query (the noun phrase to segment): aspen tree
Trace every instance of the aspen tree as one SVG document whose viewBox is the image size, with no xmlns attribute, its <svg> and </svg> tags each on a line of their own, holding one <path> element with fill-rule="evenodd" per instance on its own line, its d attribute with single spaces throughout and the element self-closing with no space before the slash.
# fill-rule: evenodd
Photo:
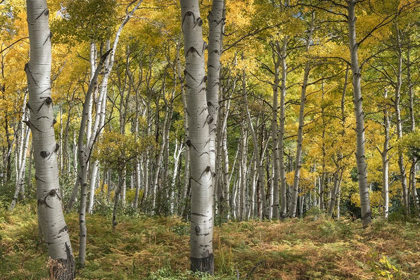
<svg viewBox="0 0 420 280">
<path fill-rule="evenodd" d="M 206 93 L 207 102 L 209 114 L 209 126 L 210 140 L 209 144 L 210 154 L 210 164 L 211 172 L 215 174 L 216 162 L 216 138 L 219 110 L 219 98 L 220 76 L 221 65 L 220 62 L 220 58 L 222 51 L 222 30 L 224 23 L 224 0 L 213 0 L 212 9 L 209 15 L 209 34 L 208 55 L 207 72 L 208 70 Z"/>
<path fill-rule="evenodd" d="M 285 170 L 284 155 L 284 146 L 285 124 L 285 103 L 286 91 L 287 69 L 287 65 L 286 60 L 287 50 L 288 36 L 285 36 L 284 40 L 282 45 L 280 58 L 281 64 L 281 81 L 280 108 L 280 114 L 279 137 L 279 145 L 278 143 L 279 151 L 279 172 L 281 183 L 281 201 L 280 218 L 282 219 L 286 218 L 287 214 L 287 188 Z"/>
<path fill-rule="evenodd" d="M 188 120 L 189 138 L 186 142 L 190 149 L 191 193 L 191 216 L 190 239 L 190 250 L 191 270 L 206 272 L 212 274 L 214 273 L 214 258 L 212 245 L 213 231 L 213 195 L 212 174 L 210 164 L 210 148 L 208 143 L 210 140 L 209 125 L 211 118 L 208 113 L 208 107 L 206 97 L 206 90 L 205 85 L 206 81 L 204 55 L 206 45 L 202 36 L 202 20 L 200 16 L 199 5 L 198 0 L 180 0 L 182 19 L 181 19 L 184 38 L 184 53 L 186 61 L 185 77 L 186 87 L 187 114 Z"/>
<path fill-rule="evenodd" d="M 294 177 L 292 192 L 291 202 L 290 217 L 296 217 L 297 204 L 299 187 L 300 173 L 301 166 L 302 160 L 302 150 L 303 134 L 304 118 L 304 114 L 306 99 L 306 92 L 308 84 L 309 75 L 311 68 L 309 60 L 305 62 L 304 75 L 301 92 L 299 118 L 298 137 L 297 141 L 296 158 L 296 163 Z M 306 38 L 306 51 L 308 54 L 310 46 L 312 42 L 312 36 L 314 28 L 314 12 L 312 12 L 311 19 L 311 23 L 310 27 L 308 31 L 308 38 Z"/>
<path fill-rule="evenodd" d="M 48 248 L 48 254 L 53 261 L 50 264 L 50 279 L 73 279 L 75 275 L 75 264 L 73 256 L 67 227 L 63 215 L 60 192 L 57 159 L 58 145 L 55 140 L 54 127 L 53 104 L 51 96 L 51 34 L 48 21 L 49 11 L 45 0 L 27 0 L 27 15 L 30 43 L 30 61 L 25 66 L 28 82 L 29 98 L 28 107 L 30 111 L 30 118 L 28 124 L 32 130 L 36 178 L 38 210 L 41 231 Z"/>
<path fill-rule="evenodd" d="M 272 210 L 272 215 L 273 219 L 279 219 L 279 179 L 280 173 L 279 158 L 278 123 L 278 95 L 280 80 L 280 67 L 282 63 L 281 52 L 280 46 L 278 41 L 271 43 L 273 61 L 274 65 L 274 73 L 273 96 L 273 102 L 272 129 L 272 133 L 273 139 L 272 146 L 274 159 L 273 157 L 273 203 L 271 204 Z"/>
<path fill-rule="evenodd" d="M 412 49 L 410 38 L 408 35 L 407 50 L 407 57 L 406 61 L 407 75 L 407 79 L 409 98 L 410 123 L 410 128 L 411 132 L 416 132 L 416 126 L 414 108 L 415 103 L 414 100 L 414 89 L 413 91 L 414 83 L 412 80 L 411 73 L 411 47 Z M 412 156 L 411 161 L 410 176 L 409 174 L 411 184 L 411 188 L 414 204 L 414 209 L 417 213 L 420 207 L 419 203 L 419 199 L 416 187 L 416 171 L 417 159 Z"/>
<path fill-rule="evenodd" d="M 357 141 L 356 156 L 358 176 L 359 190 L 361 205 L 362 222 L 364 227 L 368 226 L 371 222 L 371 216 L 369 192 L 367 181 L 367 165 L 365 159 L 365 130 L 364 113 L 362 105 L 361 78 L 361 70 L 359 66 L 358 55 L 358 47 L 359 45 L 356 39 L 356 23 L 355 6 L 358 1 L 354 0 L 347 0 L 348 17 L 347 15 L 349 35 L 349 46 L 351 58 L 351 68 L 352 72 L 354 112 L 355 112 L 356 126 Z"/>
<path fill-rule="evenodd" d="M 400 31 L 397 23 L 395 23 L 396 49 L 397 53 L 398 63 L 397 68 L 395 72 L 397 80 L 394 87 L 395 89 L 394 105 L 396 116 L 397 139 L 401 139 L 403 136 L 402 120 L 400 104 L 401 102 L 402 79 L 403 65 L 403 59 L 402 48 L 401 44 Z M 404 158 L 403 151 L 399 148 L 398 155 L 398 164 L 400 171 L 402 190 L 403 200 L 403 204 L 405 208 L 406 214 L 409 214 L 410 210 L 409 198 L 409 194 L 407 186 L 406 169 L 404 162 Z"/>
</svg>

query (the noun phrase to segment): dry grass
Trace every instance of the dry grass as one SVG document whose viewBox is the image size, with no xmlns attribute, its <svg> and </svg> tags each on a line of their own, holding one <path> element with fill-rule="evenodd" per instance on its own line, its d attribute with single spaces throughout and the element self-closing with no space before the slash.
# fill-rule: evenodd
<svg viewBox="0 0 420 280">
<path fill-rule="evenodd" d="M 214 243 L 216 270 L 215 279 L 237 279 L 237 274 L 242 279 L 254 269 L 253 274 L 246 279 L 420 279 L 420 237 L 419 224 L 415 222 L 409 223 L 405 222 L 391 223 L 381 220 L 375 220 L 371 228 L 363 230 L 360 224 L 345 220 L 337 222 L 328 219 L 308 217 L 304 219 L 293 219 L 280 222 L 230 222 L 214 228 Z M 86 268 L 77 272 L 78 279 L 198 279 L 188 271 L 189 265 L 189 225 L 176 218 L 122 217 L 115 231 L 111 229 L 111 218 L 98 215 L 92 215 L 87 218 L 88 232 L 87 259 Z M 12 213 L 0 212 L 0 279 L 38 279 L 45 278 L 47 274 L 45 267 L 47 260 L 44 246 L 37 239 L 37 227 L 34 206 L 20 206 Z M 66 216 L 72 240 L 73 249 L 77 260 L 78 244 L 78 221 L 77 214 L 71 214 Z"/>
</svg>

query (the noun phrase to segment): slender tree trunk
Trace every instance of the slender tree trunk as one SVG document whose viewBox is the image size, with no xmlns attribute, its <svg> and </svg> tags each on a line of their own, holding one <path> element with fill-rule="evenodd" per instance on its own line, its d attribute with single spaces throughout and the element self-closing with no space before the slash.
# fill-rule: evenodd
<svg viewBox="0 0 420 280">
<path fill-rule="evenodd" d="M 121 169 L 118 171 L 119 179 L 118 184 L 115 190 L 114 195 L 114 205 L 113 209 L 112 226 L 114 230 L 117 224 L 116 218 L 118 202 L 119 202 L 119 199 L 124 182 L 124 178 L 123 169 Z"/>
<path fill-rule="evenodd" d="M 258 180 L 257 186 L 259 187 L 259 196 L 261 200 L 261 213 L 260 218 L 262 219 L 267 217 L 267 212 L 265 192 L 264 179 L 263 169 L 262 168 L 260 150 L 257 138 L 252 122 L 251 116 L 249 111 L 248 104 L 246 84 L 246 76 L 244 70 L 243 75 L 243 81 L 242 81 L 244 105 L 245 107 L 245 112 L 253 142 L 255 160 L 257 164 Z"/>
<path fill-rule="evenodd" d="M 361 78 L 361 71 L 359 67 L 358 54 L 358 44 L 356 38 L 356 23 L 355 6 L 358 0 L 348 0 L 348 17 L 349 39 L 349 46 L 351 57 L 351 66 L 353 77 L 353 89 L 354 107 L 356 123 L 357 144 L 356 157 L 358 174 L 359 190 L 361 205 L 361 213 L 363 226 L 366 227 L 371 224 L 371 214 L 369 193 L 367 181 L 367 165 L 365 161 L 365 136 L 364 113 L 362 105 Z"/>
<path fill-rule="evenodd" d="M 415 104 L 414 99 L 415 98 L 414 94 L 413 85 L 411 77 L 411 44 L 410 37 L 408 37 L 407 58 L 407 80 L 409 95 L 410 124 L 411 132 L 414 132 L 416 129 L 415 117 L 414 108 Z M 416 168 L 417 160 L 414 156 L 411 160 L 410 176 L 412 196 L 413 196 L 414 210 L 418 213 L 420 209 L 419 200 L 416 187 L 416 177 L 415 179 L 416 172 Z"/>
<path fill-rule="evenodd" d="M 286 89 L 287 67 L 286 58 L 287 52 L 287 48 L 288 38 L 289 37 L 285 36 L 282 46 L 280 59 L 281 63 L 281 85 L 280 108 L 280 116 L 279 139 L 279 145 L 278 143 L 279 151 L 279 168 L 281 184 L 281 201 L 280 218 L 283 219 L 287 217 L 287 191 L 286 176 L 284 158 L 284 146 L 285 124 L 285 101 Z"/>
<path fill-rule="evenodd" d="M 169 196 L 170 202 L 170 213 L 172 216 L 175 212 L 175 204 L 176 206 L 175 196 L 176 182 L 178 175 L 179 166 L 180 162 L 180 158 L 184 149 L 184 148 L 183 144 L 180 144 L 176 143 L 176 145 L 174 153 L 174 167 L 173 172 L 172 181 L 170 189 L 170 198 Z"/>
<path fill-rule="evenodd" d="M 89 197 L 88 212 L 89 214 L 93 214 L 94 201 L 95 191 L 95 187 L 97 183 L 97 177 L 99 170 L 99 161 L 95 161 L 92 167 L 91 173 L 90 190 Z"/>
<path fill-rule="evenodd" d="M 384 140 L 383 149 L 381 153 L 382 162 L 383 170 L 383 196 L 384 202 L 383 200 L 384 205 L 383 212 L 384 218 L 387 219 L 388 218 L 389 206 L 389 162 L 388 153 L 390 149 L 389 146 L 390 134 L 389 136 L 390 123 L 389 114 L 387 109 L 383 109 L 384 119 L 384 124 L 383 122 L 384 130 Z M 387 93 L 385 91 L 385 98 L 387 97 Z"/>
<path fill-rule="evenodd" d="M 333 211 L 335 207 L 335 205 L 338 199 L 337 198 L 339 194 L 339 189 L 340 189 L 343 171 L 343 169 L 339 168 L 341 169 L 337 170 L 334 174 L 334 183 L 333 188 L 331 194 L 331 198 L 328 209 L 328 215 L 331 216 L 333 215 Z"/>
<path fill-rule="evenodd" d="M 26 165 L 26 155 L 28 151 L 28 148 L 30 131 L 29 127 L 27 127 L 24 134 L 22 135 L 24 140 L 23 140 L 21 160 L 19 160 L 18 177 L 16 183 L 15 192 L 13 198 L 13 199 L 9 208 L 9 211 L 13 210 L 17 202 L 18 197 L 21 192 L 23 197 L 25 196 L 24 191 L 24 177 Z"/>
<path fill-rule="evenodd" d="M 272 48 L 274 68 L 274 74 L 273 97 L 273 105 L 272 128 L 272 133 L 273 141 L 272 139 L 273 159 L 273 192 L 272 215 L 272 219 L 278 220 L 280 215 L 279 206 L 279 178 L 280 174 L 279 157 L 279 144 L 278 137 L 279 133 L 278 128 L 278 92 L 280 80 L 279 76 L 280 66 L 282 62 L 280 46 L 278 41 L 272 44 Z"/>
<path fill-rule="evenodd" d="M 402 126 L 401 111 L 400 107 L 401 91 L 402 84 L 403 58 L 402 49 L 400 39 L 400 32 L 397 24 L 395 24 L 396 28 L 398 61 L 397 72 L 396 71 L 397 77 L 397 82 L 395 88 L 395 94 L 394 103 L 396 115 L 397 139 L 401 139 L 403 135 Z M 403 204 L 405 208 L 406 214 L 410 214 L 409 194 L 407 186 L 406 170 L 404 162 L 403 150 L 399 149 L 398 152 L 398 163 L 400 171 L 401 178 L 401 182 L 403 197 Z"/>
<path fill-rule="evenodd" d="M 28 123 L 32 131 L 34 152 L 37 190 L 38 213 L 42 234 L 48 248 L 48 254 L 53 261 L 50 265 L 50 279 L 73 279 L 75 275 L 75 264 L 73 256 L 67 227 L 63 215 L 58 177 L 57 154 L 58 146 L 55 141 L 53 109 L 50 80 L 51 70 L 51 45 L 48 19 L 49 11 L 45 0 L 32 0 L 27 2 L 27 14 L 30 43 L 30 61 L 25 67 L 28 82 L 29 96 L 30 119 Z"/>
<path fill-rule="evenodd" d="M 89 85 L 89 88 L 86 94 L 82 117 L 79 134 L 78 143 L 78 157 L 80 166 L 78 179 L 76 183 L 79 182 L 81 186 L 81 196 L 79 214 L 80 235 L 79 243 L 80 241 L 79 250 L 79 263 L 80 267 L 84 267 L 85 261 L 86 249 L 86 245 L 87 231 L 85 213 L 86 215 L 87 187 L 88 165 L 91 149 L 84 142 L 86 128 L 89 117 L 89 106 L 93 90 L 100 71 L 103 63 L 109 53 L 108 51 L 101 59 L 100 64 L 96 70 Z"/>
<path fill-rule="evenodd" d="M 308 84 L 309 74 L 311 69 L 309 59 L 305 64 L 304 75 L 301 92 L 299 119 L 298 135 L 297 144 L 295 169 L 293 186 L 292 191 L 290 215 L 290 217 L 296 217 L 297 203 L 299 188 L 300 172 L 302 160 L 302 150 L 303 134 L 304 118 L 304 114 L 306 99 L 306 91 Z M 314 27 L 314 13 L 312 13 L 312 18 L 309 33 L 307 40 L 306 47 L 306 52 L 309 52 L 310 43 L 312 42 L 312 34 Z"/>
<path fill-rule="evenodd" d="M 215 175 L 216 161 L 216 137 L 218 121 L 219 101 L 220 73 L 221 67 L 220 60 L 222 44 L 222 32 L 225 19 L 224 18 L 224 0 L 213 0 L 212 5 L 212 9 L 208 17 L 209 19 L 209 35 L 208 56 L 207 69 L 208 73 L 207 80 L 206 94 L 208 110 L 208 119 L 210 139 L 209 143 L 210 163 L 211 172 Z M 215 177 L 213 174 L 213 180 Z"/>
<path fill-rule="evenodd" d="M 18 143 L 20 144 L 16 148 L 16 154 L 15 163 L 16 173 L 15 192 L 10 206 L 8 211 L 12 211 L 16 205 L 19 193 L 21 193 L 23 198 L 25 197 L 24 188 L 24 180 L 23 176 L 24 176 L 26 157 L 30 130 L 28 126 L 24 126 L 25 123 L 27 123 L 26 106 L 27 95 L 25 92 L 24 99 L 22 110 L 22 120 L 19 124 L 19 129 L 20 133 Z"/>
<path fill-rule="evenodd" d="M 246 205 L 247 179 L 247 157 L 248 143 L 247 138 L 248 140 L 247 130 L 243 129 L 241 131 L 241 137 L 240 142 L 241 140 L 240 149 L 241 149 L 240 156 L 240 160 L 239 179 L 238 188 L 239 188 L 238 192 L 239 208 L 238 217 L 240 221 L 242 221 L 246 219 L 246 213 L 245 209 Z M 245 126 L 242 127 L 244 128 Z"/>
<path fill-rule="evenodd" d="M 186 143 L 190 148 L 191 172 L 191 212 L 190 251 L 191 270 L 205 272 L 212 274 L 214 273 L 214 258 L 212 245 L 213 231 L 213 196 L 212 173 L 210 163 L 210 149 L 208 143 L 210 139 L 209 123 L 211 123 L 211 119 L 208 113 L 206 96 L 205 95 L 205 68 L 204 55 L 205 45 L 202 35 L 202 20 L 200 16 L 198 0 L 180 0 L 182 17 L 182 27 L 184 38 L 184 51 L 186 62 L 185 76 L 187 89 L 187 110 L 189 130 L 189 138 Z"/>
<path fill-rule="evenodd" d="M 190 187 L 190 149 L 188 145 L 185 145 L 184 156 L 185 165 L 184 168 L 184 183 L 182 187 L 180 201 L 179 214 L 183 214 L 187 207 L 187 201 L 188 199 L 187 194 Z M 182 73 L 181 69 L 180 56 L 179 52 L 181 47 L 177 46 L 177 58 L 176 62 L 177 66 L 177 76 L 179 80 L 181 87 L 181 95 L 183 104 L 184 112 L 184 125 L 185 141 L 189 140 L 188 118 L 187 103 L 187 98 L 185 90 L 185 84 L 184 86 L 185 81 L 180 73 Z"/>
</svg>

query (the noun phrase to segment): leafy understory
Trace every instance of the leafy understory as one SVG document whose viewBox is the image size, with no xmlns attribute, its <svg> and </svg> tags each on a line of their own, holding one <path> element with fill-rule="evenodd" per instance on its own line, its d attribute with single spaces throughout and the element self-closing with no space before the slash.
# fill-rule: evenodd
<svg viewBox="0 0 420 280">
<path fill-rule="evenodd" d="M 336 221 L 321 217 L 308 216 L 303 219 L 291 219 L 280 222 L 263 222 L 257 221 L 231 222 L 216 226 L 213 240 L 215 252 L 215 277 L 195 274 L 189 271 L 189 225 L 179 218 L 159 217 L 152 218 L 140 215 L 122 216 L 117 227 L 114 231 L 108 217 L 96 214 L 87 217 L 89 235 L 86 268 L 77 271 L 77 279 L 239 279 L 276 279 L 416 279 L 420 274 L 420 234 L 418 221 L 402 222 L 387 222 L 381 219 L 376 219 L 370 228 L 363 230 L 360 222 L 347 219 Z M 0 279 L 47 279 L 45 246 L 39 241 L 35 203 L 24 205 L 20 205 L 12 212 L 1 211 L 0 219 Z M 78 250 L 78 218 L 74 212 L 66 216 L 76 259 Z"/>
</svg>

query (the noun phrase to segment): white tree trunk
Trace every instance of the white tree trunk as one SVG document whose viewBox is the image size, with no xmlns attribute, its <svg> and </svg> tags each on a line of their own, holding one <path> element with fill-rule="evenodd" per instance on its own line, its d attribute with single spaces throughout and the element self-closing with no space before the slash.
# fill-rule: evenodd
<svg viewBox="0 0 420 280">
<path fill-rule="evenodd" d="M 265 195 L 264 176 L 262 165 L 262 160 L 264 157 L 260 157 L 260 150 L 257 138 L 252 122 L 251 116 L 249 111 L 248 104 L 246 84 L 246 76 L 244 70 L 243 74 L 243 78 L 242 85 L 243 97 L 245 108 L 245 112 L 253 142 L 254 154 L 255 160 L 257 164 L 258 180 L 258 184 L 260 192 L 259 193 L 259 197 L 261 200 L 261 208 L 260 219 L 268 217 L 267 209 L 266 204 L 267 204 Z"/>
<path fill-rule="evenodd" d="M 18 174 L 13 199 L 9 208 L 9 211 L 13 210 L 17 202 L 18 197 L 20 192 L 24 198 L 25 194 L 24 193 L 24 179 L 25 173 L 26 159 L 26 155 L 28 151 L 30 130 L 28 126 L 22 136 L 23 142 L 21 155 L 21 159 L 19 159 L 18 163 Z"/>
<path fill-rule="evenodd" d="M 411 131 L 414 132 L 416 128 L 414 108 L 415 105 L 414 98 L 413 84 L 411 78 L 411 46 L 410 37 L 408 37 L 407 57 L 406 61 L 407 65 L 406 64 L 407 72 L 407 80 L 409 95 L 409 99 L 410 121 Z M 419 198 L 417 193 L 416 184 L 416 177 L 415 179 L 416 171 L 417 160 L 414 156 L 411 160 L 410 176 L 412 196 L 413 196 L 414 210 L 418 213 L 420 207 L 419 202 Z"/>
<path fill-rule="evenodd" d="M 397 138 L 399 140 L 402 138 L 403 134 L 400 104 L 401 95 L 403 63 L 403 57 L 400 39 L 399 29 L 397 24 L 395 24 L 396 28 L 397 44 L 398 64 L 396 72 L 397 77 L 397 81 L 395 87 L 395 95 L 394 104 L 396 116 Z M 398 149 L 398 163 L 400 171 L 403 197 L 403 204 L 405 208 L 406 214 L 409 214 L 410 210 L 409 198 L 409 194 L 407 186 L 406 169 L 404 162 L 404 158 L 402 149 Z"/>
<path fill-rule="evenodd" d="M 308 83 L 309 75 L 311 69 L 309 60 L 305 64 L 304 75 L 301 92 L 299 119 L 298 136 L 297 143 L 295 169 L 293 186 L 292 191 L 290 216 L 296 218 L 297 202 L 299 190 L 300 172 L 302 159 L 302 152 L 303 134 L 304 118 L 304 114 L 306 99 L 306 91 Z M 312 41 L 312 35 L 314 27 L 314 13 L 312 13 L 311 25 L 309 31 L 308 37 L 306 43 L 306 52 L 309 52 L 310 45 Z"/>
<path fill-rule="evenodd" d="M 49 11 L 45 0 L 27 0 L 27 6 L 28 26 L 30 42 L 30 61 L 25 67 L 28 82 L 29 96 L 30 119 L 28 123 L 32 131 L 35 163 L 38 209 L 39 219 L 44 240 L 48 248 L 48 255 L 54 260 L 50 265 L 50 279 L 74 279 L 75 267 L 67 226 L 64 219 L 62 208 L 59 184 L 59 176 L 56 153 L 59 147 L 55 141 L 53 107 L 51 96 L 51 35 L 48 21 Z"/>
<path fill-rule="evenodd" d="M 279 151 L 279 172 L 281 183 L 281 201 L 280 218 L 283 219 L 287 217 L 287 188 L 285 172 L 284 153 L 284 145 L 285 123 L 285 100 L 286 90 L 287 68 L 286 58 L 287 52 L 287 47 L 288 37 L 286 36 L 283 41 L 280 58 L 281 64 L 281 85 L 280 108 L 280 116 L 279 139 L 279 145 L 278 143 Z"/>
<path fill-rule="evenodd" d="M 198 0 L 180 0 L 182 17 L 182 27 L 184 38 L 184 50 L 186 62 L 185 76 L 187 91 L 187 109 L 189 129 L 189 138 L 186 143 L 190 148 L 191 172 L 191 212 L 190 251 L 191 267 L 191 271 L 200 271 L 214 274 L 214 260 L 212 244 L 213 232 L 213 195 L 212 174 L 210 164 L 210 149 L 208 143 L 210 140 L 209 123 L 211 123 L 211 119 L 208 114 L 207 103 L 205 93 L 205 66 L 204 57 L 205 45 L 202 35 L 202 20 L 200 16 Z"/>
<path fill-rule="evenodd" d="M 357 144 L 356 155 L 357 166 L 358 174 L 359 192 L 361 204 L 361 213 L 363 226 L 366 227 L 371 223 L 371 214 L 369 192 L 367 181 L 367 165 L 365 159 L 365 136 L 364 113 L 362 106 L 361 77 L 361 72 L 358 59 L 358 44 L 356 38 L 356 23 L 355 6 L 358 1 L 356 0 L 348 0 L 348 18 L 349 40 L 349 46 L 351 57 L 351 66 L 353 77 L 353 96 L 354 108 L 356 123 Z"/>
<path fill-rule="evenodd" d="M 273 202 L 271 205 L 272 218 L 278 220 L 280 215 L 279 206 L 279 178 L 280 174 L 279 157 L 279 144 L 278 137 L 279 133 L 278 128 L 278 92 L 280 81 L 280 67 L 282 63 L 281 52 L 280 46 L 278 41 L 274 42 L 276 43 L 272 43 L 272 52 L 274 67 L 274 74 L 273 97 L 272 127 L 272 135 L 273 139 L 272 143 L 273 155 L 273 199 L 272 197 Z"/>
<path fill-rule="evenodd" d="M 207 69 L 208 73 L 207 80 L 206 94 L 208 110 L 208 119 L 210 139 L 209 143 L 210 163 L 211 172 L 215 174 L 216 162 L 216 137 L 218 120 L 219 102 L 220 73 L 221 67 L 220 60 L 222 44 L 222 31 L 224 23 L 223 13 L 224 7 L 224 0 L 213 0 L 212 9 L 208 17 L 209 21 L 209 35 L 208 56 Z"/>
<path fill-rule="evenodd" d="M 170 189 L 170 213 L 172 216 L 175 212 L 175 207 L 176 203 L 175 199 L 175 195 L 176 181 L 178 176 L 178 172 L 179 168 L 180 158 L 183 152 L 184 148 L 183 144 L 178 145 L 177 141 L 176 144 L 174 154 L 174 167 L 173 172 L 172 181 Z"/>
</svg>

